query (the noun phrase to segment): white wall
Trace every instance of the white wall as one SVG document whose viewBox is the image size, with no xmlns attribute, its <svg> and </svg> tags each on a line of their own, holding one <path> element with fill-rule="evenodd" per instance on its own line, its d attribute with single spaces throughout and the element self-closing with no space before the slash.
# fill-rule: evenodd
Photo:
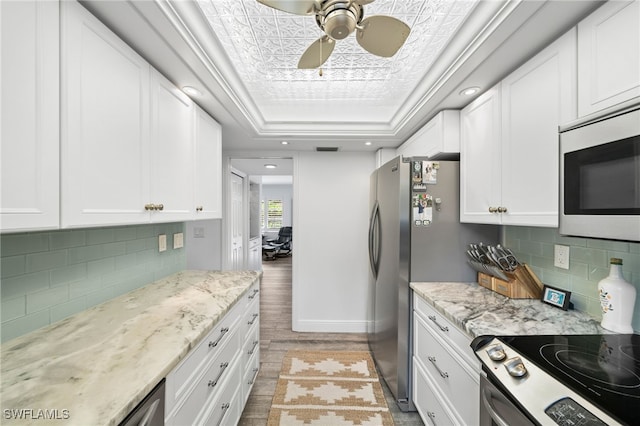
<svg viewBox="0 0 640 426">
<path fill-rule="evenodd" d="M 368 254 L 369 178 L 375 167 L 375 153 L 342 153 L 300 152 L 294 167 L 294 235 L 295 247 L 293 259 L 293 330 L 298 331 L 339 332 L 366 332 L 366 302 L 368 279 Z"/>
</svg>

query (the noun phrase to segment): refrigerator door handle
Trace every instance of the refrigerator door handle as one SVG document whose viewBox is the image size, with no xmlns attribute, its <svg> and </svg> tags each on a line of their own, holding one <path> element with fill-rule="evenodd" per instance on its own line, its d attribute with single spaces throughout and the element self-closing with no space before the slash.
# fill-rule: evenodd
<svg viewBox="0 0 640 426">
<path fill-rule="evenodd" d="M 380 252 L 379 229 L 380 225 L 379 220 L 379 205 L 377 199 L 372 210 L 369 227 L 369 255 L 370 265 L 374 278 L 377 278 L 379 266 L 379 250 Z"/>
</svg>

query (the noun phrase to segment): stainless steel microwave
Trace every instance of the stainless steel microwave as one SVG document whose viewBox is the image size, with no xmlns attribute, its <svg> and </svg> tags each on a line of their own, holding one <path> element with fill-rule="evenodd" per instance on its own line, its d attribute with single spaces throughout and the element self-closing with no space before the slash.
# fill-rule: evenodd
<svg viewBox="0 0 640 426">
<path fill-rule="evenodd" d="M 562 235 L 578 236 L 629 241 L 640 241 L 640 104 L 595 120 L 560 128 L 560 205 L 559 230 Z"/>
</svg>

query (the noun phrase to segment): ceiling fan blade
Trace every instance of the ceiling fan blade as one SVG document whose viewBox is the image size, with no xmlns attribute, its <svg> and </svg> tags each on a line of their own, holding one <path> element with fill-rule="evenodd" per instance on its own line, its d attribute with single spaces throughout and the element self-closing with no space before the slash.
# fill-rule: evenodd
<svg viewBox="0 0 640 426">
<path fill-rule="evenodd" d="M 320 67 L 328 59 L 335 47 L 335 41 L 326 35 L 317 40 L 308 47 L 301 57 L 298 64 L 298 69 L 312 69 Z"/>
<path fill-rule="evenodd" d="M 256 0 L 260 3 L 278 10 L 298 15 L 312 15 L 318 10 L 320 10 L 319 4 L 317 0 Z"/>
<path fill-rule="evenodd" d="M 400 49 L 406 40 L 410 32 L 410 27 L 403 22 L 393 17 L 377 15 L 364 19 L 361 24 L 362 29 L 357 30 L 356 38 L 361 47 L 375 55 L 383 57 L 391 57 Z"/>
</svg>

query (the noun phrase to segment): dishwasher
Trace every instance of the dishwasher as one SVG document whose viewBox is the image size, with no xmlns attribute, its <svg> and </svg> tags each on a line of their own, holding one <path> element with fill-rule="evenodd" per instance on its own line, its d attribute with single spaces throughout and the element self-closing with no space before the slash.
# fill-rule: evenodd
<svg viewBox="0 0 640 426">
<path fill-rule="evenodd" d="M 162 379 L 158 385 L 134 408 L 120 424 L 119 426 L 160 426 L 164 425 L 165 397 L 165 379 Z"/>
</svg>

